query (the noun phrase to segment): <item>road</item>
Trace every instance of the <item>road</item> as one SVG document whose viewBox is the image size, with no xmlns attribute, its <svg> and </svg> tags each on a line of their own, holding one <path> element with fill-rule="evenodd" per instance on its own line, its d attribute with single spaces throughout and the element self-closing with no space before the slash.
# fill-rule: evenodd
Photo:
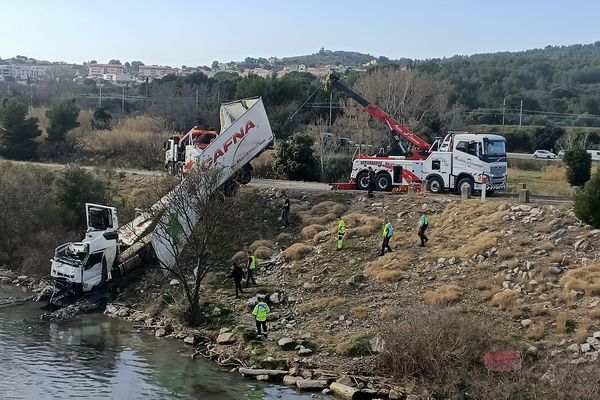
<svg viewBox="0 0 600 400">
<path fill-rule="evenodd" d="M 561 161 L 561 159 L 560 158 L 550 159 L 537 158 L 533 157 L 533 154 L 525 153 L 507 153 L 507 158 L 512 159 L 510 158 L 517 159 L 529 159 L 553 161 Z"/>
</svg>

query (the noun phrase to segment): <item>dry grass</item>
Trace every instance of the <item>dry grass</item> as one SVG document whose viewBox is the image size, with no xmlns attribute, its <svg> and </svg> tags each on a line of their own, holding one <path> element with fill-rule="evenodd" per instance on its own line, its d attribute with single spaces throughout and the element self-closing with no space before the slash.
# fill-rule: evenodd
<svg viewBox="0 0 600 400">
<path fill-rule="evenodd" d="M 359 332 L 357 333 L 353 333 L 341 335 L 336 338 L 335 352 L 340 355 L 352 357 L 371 355 L 371 351 L 369 341 L 370 332 Z"/>
<path fill-rule="evenodd" d="M 309 216 L 301 214 L 300 215 L 302 222 L 302 224 L 306 226 L 315 225 L 324 225 L 334 221 L 337 220 L 337 216 L 334 214 L 328 214 L 321 216 Z"/>
<path fill-rule="evenodd" d="M 542 321 L 538 321 L 531 324 L 528 328 L 526 335 L 527 338 L 533 340 L 538 340 L 544 337 L 545 335 L 545 327 L 543 322 Z"/>
<path fill-rule="evenodd" d="M 535 224 L 533 228 L 534 231 L 540 233 L 549 233 L 553 231 L 553 227 L 549 224 Z"/>
<path fill-rule="evenodd" d="M 255 240 L 249 247 L 249 251 L 253 253 L 260 247 L 266 247 L 272 249 L 274 248 L 274 244 L 271 241 L 267 240 Z"/>
<path fill-rule="evenodd" d="M 283 252 L 284 257 L 288 260 L 300 260 L 303 256 L 303 255 L 312 251 L 312 246 L 307 245 L 303 243 L 294 243 Z"/>
<path fill-rule="evenodd" d="M 514 309 L 516 305 L 516 301 L 519 297 L 519 292 L 512 290 L 506 290 L 501 292 L 496 293 L 492 298 L 492 304 L 498 307 L 503 310 L 510 310 Z"/>
<path fill-rule="evenodd" d="M 537 304 L 533 306 L 531 310 L 531 315 L 534 316 L 539 316 L 546 315 L 548 314 L 548 310 L 541 305 L 537 305 Z"/>
<path fill-rule="evenodd" d="M 294 237 L 289 233 L 285 232 L 281 232 L 276 238 L 277 243 L 278 242 L 291 240 Z"/>
<path fill-rule="evenodd" d="M 322 225 L 314 224 L 315 225 L 310 225 L 303 228 L 301 234 L 302 232 L 302 237 L 305 239 L 314 239 L 317 234 L 327 229 L 326 227 Z"/>
<path fill-rule="evenodd" d="M 569 314 L 565 312 L 561 312 L 556 314 L 555 318 L 557 333 L 562 334 L 566 333 L 567 323 L 569 319 Z"/>
<path fill-rule="evenodd" d="M 430 304 L 439 305 L 445 305 L 454 302 L 458 301 L 462 295 L 462 289 L 460 286 L 452 284 L 446 284 L 448 285 L 443 285 L 438 288 L 434 290 L 425 292 L 424 297 L 425 301 Z"/>
<path fill-rule="evenodd" d="M 320 298 L 301 304 L 298 308 L 298 312 L 301 314 L 305 314 L 322 310 L 327 308 L 331 308 L 342 304 L 346 301 L 344 299 L 338 296 L 329 296 L 331 297 Z"/>
<path fill-rule="evenodd" d="M 600 264 L 592 264 L 568 271 L 560 280 L 560 284 L 566 292 L 570 292 L 572 290 L 576 290 L 583 291 L 588 296 L 600 294 Z"/>
<path fill-rule="evenodd" d="M 363 319 L 369 315 L 370 311 L 369 307 L 363 306 L 356 306 L 351 309 L 351 315 L 355 318 L 359 319 Z"/>
<path fill-rule="evenodd" d="M 509 191 L 516 192 L 519 183 L 526 183 L 528 188 L 533 195 L 547 195 L 570 196 L 572 192 L 570 185 L 566 181 L 560 171 L 564 174 L 564 170 L 562 165 L 545 166 L 542 171 L 533 171 L 523 170 L 511 167 L 508 170 Z M 557 175 L 563 177 L 559 179 L 555 179 Z"/>
<path fill-rule="evenodd" d="M 367 276 L 373 278 L 381 282 L 398 280 L 402 275 L 402 266 L 407 264 L 410 256 L 405 253 L 388 253 L 383 256 L 366 264 L 363 272 Z"/>
<path fill-rule="evenodd" d="M 528 246 L 530 243 L 530 239 L 526 237 L 521 237 L 516 240 L 516 244 L 522 247 Z"/>
<path fill-rule="evenodd" d="M 591 321 L 589 318 L 585 317 L 578 323 L 577 330 L 575 331 L 574 338 L 575 342 L 581 344 L 581 343 L 585 343 L 587 338 L 589 335 L 590 328 L 591 326 Z"/>
<path fill-rule="evenodd" d="M 387 307 L 385 307 L 381 309 L 379 313 L 378 318 L 380 321 L 390 321 L 398 317 L 398 312 L 394 309 Z"/>
<path fill-rule="evenodd" d="M 477 290 L 490 290 L 495 286 L 493 283 L 493 282 L 486 280 L 480 280 L 476 282 L 475 281 L 474 288 Z"/>
<path fill-rule="evenodd" d="M 272 249 L 268 247 L 264 246 L 259 246 L 253 253 L 253 255 L 260 259 L 265 260 L 270 259 L 274 253 Z"/>
<path fill-rule="evenodd" d="M 547 259 L 547 261 L 550 263 L 562 263 L 563 257 L 562 253 L 554 252 L 552 254 L 551 253 Z"/>
<path fill-rule="evenodd" d="M 555 247 L 555 246 L 552 242 L 548 241 L 543 241 L 545 242 L 540 243 L 539 248 L 545 251 L 549 251 L 554 249 Z"/>
<path fill-rule="evenodd" d="M 515 257 L 514 251 L 513 251 L 509 249 L 502 249 L 498 251 L 496 255 L 501 260 L 506 260 Z"/>
</svg>

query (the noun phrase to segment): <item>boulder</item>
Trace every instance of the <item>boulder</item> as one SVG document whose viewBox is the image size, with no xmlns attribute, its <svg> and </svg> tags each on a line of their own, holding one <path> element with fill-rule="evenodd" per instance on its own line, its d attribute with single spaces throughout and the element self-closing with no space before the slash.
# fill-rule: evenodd
<svg viewBox="0 0 600 400">
<path fill-rule="evenodd" d="M 355 388 L 335 382 L 330 385 L 329 389 L 338 396 L 343 399 L 351 400 L 355 399 L 359 390 Z"/>
<path fill-rule="evenodd" d="M 326 380 L 300 379 L 296 381 L 296 385 L 300 390 L 311 391 L 321 391 L 326 388 L 328 387 L 327 382 Z"/>
<path fill-rule="evenodd" d="M 164 337 L 166 334 L 167 333 L 165 329 L 164 328 L 160 328 L 155 331 L 155 337 L 157 338 Z"/>
<path fill-rule="evenodd" d="M 580 345 L 581 352 L 585 353 L 591 351 L 591 345 L 588 343 L 584 343 Z"/>
<path fill-rule="evenodd" d="M 279 304 L 281 303 L 282 297 L 280 293 L 276 292 L 269 296 L 270 301 L 274 304 Z"/>
<path fill-rule="evenodd" d="M 313 351 L 311 349 L 303 347 L 304 348 L 299 349 L 298 354 L 298 355 L 303 356 L 309 355 L 313 353 Z"/>
<path fill-rule="evenodd" d="M 279 339 L 278 344 L 282 349 L 288 351 L 288 350 L 292 350 L 295 348 L 296 344 L 295 340 L 292 340 L 294 339 L 288 337 L 284 337 L 284 338 Z"/>
<path fill-rule="evenodd" d="M 193 335 L 188 335 L 190 336 L 187 336 L 183 339 L 184 343 L 192 345 L 194 345 L 199 341 L 197 337 Z"/>
<path fill-rule="evenodd" d="M 592 337 L 599 339 L 600 339 L 600 331 L 597 331 L 593 333 Z"/>
<path fill-rule="evenodd" d="M 236 340 L 235 334 L 231 332 L 225 332 L 227 333 L 223 333 L 219 334 L 216 340 L 217 344 L 231 344 L 235 342 Z"/>
<path fill-rule="evenodd" d="M 403 398 L 403 394 L 402 391 L 396 388 L 391 388 L 388 395 L 389 399 L 398 400 L 402 399 Z"/>
<path fill-rule="evenodd" d="M 525 320 L 521 320 L 521 325 L 526 328 L 527 327 L 528 327 L 532 324 L 532 320 L 530 319 L 523 319 Z"/>
<path fill-rule="evenodd" d="M 580 250 L 584 251 L 588 249 L 589 245 L 586 239 L 581 239 L 576 242 L 575 241 L 574 248 L 576 250 Z"/>
<path fill-rule="evenodd" d="M 567 350 L 576 353 L 578 353 L 580 349 L 578 344 L 574 343 L 567 347 Z"/>
<path fill-rule="evenodd" d="M 295 376 L 289 375 L 285 375 L 283 378 L 283 383 L 287 385 L 290 385 L 295 386 L 297 381 L 299 378 Z"/>
<path fill-rule="evenodd" d="M 549 269 L 549 271 L 551 274 L 558 275 L 562 272 L 561 268 L 560 268 L 556 266 L 550 266 Z"/>
<path fill-rule="evenodd" d="M 349 377 L 345 375 L 336 380 L 336 382 L 342 385 L 349 386 L 355 386 L 355 382 Z"/>
<path fill-rule="evenodd" d="M 269 381 L 269 375 L 265 374 L 263 375 L 257 375 L 256 378 L 257 381 Z"/>
</svg>

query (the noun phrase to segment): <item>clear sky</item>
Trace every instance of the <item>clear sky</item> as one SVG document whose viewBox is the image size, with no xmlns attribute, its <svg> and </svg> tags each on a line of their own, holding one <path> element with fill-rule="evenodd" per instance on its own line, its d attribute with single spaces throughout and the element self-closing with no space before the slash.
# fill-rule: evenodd
<svg viewBox="0 0 600 400">
<path fill-rule="evenodd" d="M 0 57 L 5 58 L 20 55 L 52 61 L 82 62 L 94 59 L 101 63 L 113 58 L 125 61 L 140 60 L 147 64 L 182 65 L 194 66 L 211 64 L 214 59 L 222 62 L 242 60 L 246 57 L 293 56 L 317 52 L 323 45 L 326 49 L 356 51 L 392 58 L 427 58 L 486 52 L 523 50 L 553 45 L 588 43 L 600 40 L 600 0 L 502 0 L 420 0 L 414 1 L 396 0 L 305 0 L 289 1 L 255 0 L 251 1 L 229 0 L 204 1 L 180 0 L 101 0 L 93 1 L 71 0 L 0 0 Z"/>
</svg>

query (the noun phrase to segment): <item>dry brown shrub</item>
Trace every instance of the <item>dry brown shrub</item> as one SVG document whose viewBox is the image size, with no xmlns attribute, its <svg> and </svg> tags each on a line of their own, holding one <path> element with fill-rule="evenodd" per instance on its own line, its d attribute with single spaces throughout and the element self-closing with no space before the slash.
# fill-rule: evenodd
<svg viewBox="0 0 600 400">
<path fill-rule="evenodd" d="M 494 286 L 493 282 L 492 282 L 488 280 L 480 280 L 476 282 L 475 281 L 474 288 L 477 290 L 491 290 Z"/>
<path fill-rule="evenodd" d="M 232 262 L 235 262 L 240 263 L 245 261 L 247 257 L 247 255 L 245 251 L 237 251 L 232 258 Z"/>
<path fill-rule="evenodd" d="M 312 207 L 310 211 L 312 215 L 322 215 L 332 213 L 333 207 L 342 206 L 338 203 L 333 201 L 324 201 L 322 202 L 317 204 Z"/>
<path fill-rule="evenodd" d="M 543 224 L 538 224 L 534 225 L 534 231 L 540 233 L 549 233 L 553 231 L 553 226 L 547 223 Z"/>
<path fill-rule="evenodd" d="M 384 307 L 386 308 L 381 309 L 379 313 L 378 319 L 381 321 L 389 321 L 394 319 L 397 317 L 398 313 L 396 310 L 388 307 Z"/>
<path fill-rule="evenodd" d="M 553 250 L 555 247 L 555 246 L 552 242 L 548 241 L 543 241 L 539 246 L 540 249 L 547 251 Z"/>
<path fill-rule="evenodd" d="M 565 180 L 565 168 L 561 165 L 548 165 L 543 168 L 543 179 L 550 181 L 561 182 Z"/>
<path fill-rule="evenodd" d="M 303 225 L 307 226 L 312 225 L 324 225 L 334 221 L 338 218 L 335 214 L 325 214 L 327 215 L 319 216 L 301 215 L 301 217 Z"/>
<path fill-rule="evenodd" d="M 575 342 L 581 344 L 581 343 L 585 343 L 588 336 L 589 336 L 588 332 L 589 332 L 591 324 L 591 320 L 587 317 L 584 317 L 578 324 L 575 332 L 574 337 Z"/>
<path fill-rule="evenodd" d="M 507 265 L 508 269 L 512 270 L 520 266 L 521 266 L 521 261 L 517 259 L 514 259 L 509 261 L 508 260 Z"/>
<path fill-rule="evenodd" d="M 505 216 L 511 213 L 508 211 L 497 211 L 488 215 L 483 215 L 475 220 L 475 223 L 482 226 L 498 225 L 502 223 Z"/>
<path fill-rule="evenodd" d="M 305 314 L 311 312 L 319 311 L 327 308 L 331 308 L 339 305 L 344 303 L 344 299 L 338 296 L 329 296 L 331 297 L 320 298 L 301 304 L 298 308 L 298 312 L 301 314 Z"/>
<path fill-rule="evenodd" d="M 570 270 L 559 280 L 560 284 L 566 292 L 570 292 L 572 290 L 577 290 L 584 291 L 586 295 L 590 296 L 600 294 L 600 264 L 591 264 L 586 266 Z"/>
<path fill-rule="evenodd" d="M 429 291 L 425 292 L 424 297 L 425 301 L 430 304 L 439 305 L 443 305 L 458 301 L 462 294 L 462 289 L 460 286 L 452 284 L 446 284 L 448 285 L 443 285 L 433 291 Z"/>
<path fill-rule="evenodd" d="M 550 263 L 562 263 L 563 256 L 562 254 L 557 252 L 553 252 L 552 255 L 551 253 L 547 259 L 547 261 Z"/>
<path fill-rule="evenodd" d="M 271 258 L 273 254 L 273 250 L 271 248 L 264 246 L 260 246 L 254 251 L 253 255 L 260 259 L 265 260 L 267 260 Z"/>
<path fill-rule="evenodd" d="M 503 310 L 507 310 L 514 309 L 516 304 L 516 301 L 519 297 L 519 292 L 512 290 L 504 290 L 506 291 L 499 292 L 494 295 L 492 299 L 492 304 L 498 307 Z"/>
<path fill-rule="evenodd" d="M 284 257 L 288 260 L 300 260 L 303 256 L 303 255 L 312 251 L 312 246 L 307 245 L 303 243 L 294 243 L 283 252 Z"/>
<path fill-rule="evenodd" d="M 336 337 L 336 343 L 335 352 L 340 355 L 352 357 L 367 356 L 372 354 L 369 339 L 372 332 L 359 332 L 357 333 L 344 334 Z"/>
<path fill-rule="evenodd" d="M 349 231 L 358 236 L 362 236 L 378 232 L 385 221 L 381 218 L 361 213 L 351 213 L 343 217 L 343 218 L 351 229 Z"/>
<path fill-rule="evenodd" d="M 326 229 L 323 225 L 319 225 L 315 224 L 316 225 L 310 225 L 303 228 L 301 234 L 302 232 L 302 237 L 305 239 L 312 239 L 320 232 Z"/>
<path fill-rule="evenodd" d="M 530 243 L 530 239 L 526 237 L 522 237 L 516 240 L 516 244 L 523 247 L 528 246 Z"/>
<path fill-rule="evenodd" d="M 600 307 L 597 306 L 589 311 L 588 314 L 589 318 L 594 319 L 600 319 Z"/>
<path fill-rule="evenodd" d="M 399 279 L 402 275 L 402 266 L 407 264 L 410 256 L 405 253 L 402 254 L 396 252 L 392 253 L 389 253 L 371 262 L 367 263 L 363 271 L 366 276 L 371 277 L 379 281 L 394 281 Z"/>
<path fill-rule="evenodd" d="M 545 327 L 543 322 L 541 321 L 540 321 L 532 323 L 529 327 L 526 333 L 526 338 L 534 340 L 538 340 L 544 337 L 545 333 Z"/>
<path fill-rule="evenodd" d="M 285 232 L 281 232 L 276 238 L 276 241 L 280 242 L 282 241 L 286 241 L 292 239 L 293 236 L 289 233 Z"/>
<path fill-rule="evenodd" d="M 253 253 L 255 252 L 257 248 L 262 247 L 267 247 L 273 250 L 274 246 L 274 245 L 271 241 L 267 240 L 255 240 L 249 247 L 249 251 Z"/>
<path fill-rule="evenodd" d="M 515 257 L 514 251 L 513 251 L 509 249 L 502 249 L 497 252 L 497 257 L 502 260 L 506 260 Z"/>
<path fill-rule="evenodd" d="M 557 313 L 555 317 L 556 327 L 558 333 L 563 334 L 566 332 L 567 323 L 569 319 L 569 317 L 568 313 L 564 312 L 559 312 L 561 313 Z"/>
<path fill-rule="evenodd" d="M 546 315 L 548 314 L 548 310 L 541 305 L 536 304 L 536 305 L 533 306 L 531 310 L 531 315 L 534 316 L 539 316 Z"/>
<path fill-rule="evenodd" d="M 351 315 L 355 318 L 359 319 L 363 319 L 369 314 L 370 310 L 368 307 L 364 306 L 356 306 L 351 309 Z"/>
</svg>

